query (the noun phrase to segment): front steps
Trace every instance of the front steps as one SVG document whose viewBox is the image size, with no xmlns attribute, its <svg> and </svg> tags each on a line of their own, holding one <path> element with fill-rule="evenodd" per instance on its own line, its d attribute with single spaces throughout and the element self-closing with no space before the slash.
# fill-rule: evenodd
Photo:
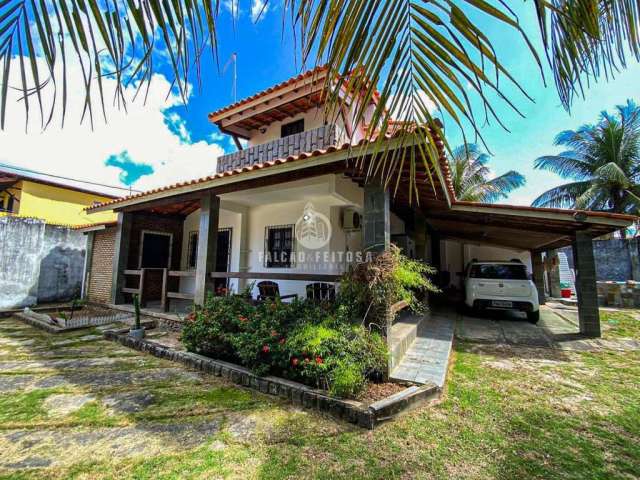
<svg viewBox="0 0 640 480">
<path fill-rule="evenodd" d="M 419 324 L 430 314 L 422 315 L 415 315 L 408 312 L 401 312 L 397 321 L 392 325 L 389 340 L 389 348 L 390 352 L 389 367 L 390 373 L 398 365 L 416 338 Z"/>
<path fill-rule="evenodd" d="M 427 317 L 414 318 L 410 320 L 397 322 L 392 328 L 391 341 L 391 354 L 393 366 L 390 370 L 390 379 L 396 381 L 410 382 L 421 384 L 432 383 L 442 388 L 445 382 L 449 358 L 451 351 L 455 326 L 455 317 L 451 315 L 434 314 Z M 408 340 L 413 337 L 412 342 L 406 347 Z M 398 329 L 393 331 L 399 323 Z M 402 351 L 401 357 L 397 354 Z"/>
</svg>

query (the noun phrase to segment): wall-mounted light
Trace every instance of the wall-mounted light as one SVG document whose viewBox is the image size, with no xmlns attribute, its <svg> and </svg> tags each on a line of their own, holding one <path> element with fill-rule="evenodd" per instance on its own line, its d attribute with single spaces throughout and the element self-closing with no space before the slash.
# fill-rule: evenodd
<svg viewBox="0 0 640 480">
<path fill-rule="evenodd" d="M 259 130 L 260 133 L 262 134 L 266 133 L 266 129 L 265 127 L 261 127 Z"/>
</svg>

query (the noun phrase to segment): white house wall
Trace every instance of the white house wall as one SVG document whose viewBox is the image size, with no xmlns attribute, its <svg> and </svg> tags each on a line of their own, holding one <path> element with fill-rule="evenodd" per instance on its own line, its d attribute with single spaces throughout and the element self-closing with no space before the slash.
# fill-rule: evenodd
<svg viewBox="0 0 640 480">
<path fill-rule="evenodd" d="M 221 209 L 219 219 L 219 228 L 232 228 L 232 242 L 230 268 L 233 271 L 238 271 L 239 267 L 240 241 L 241 218 L 240 214 Z M 200 210 L 197 210 L 186 217 L 183 227 L 183 235 L 181 259 L 181 270 L 189 270 L 188 265 L 189 232 L 199 231 Z M 195 278 L 180 278 L 180 291 L 183 293 L 189 293 L 193 294 L 195 291 Z M 237 279 L 231 279 L 230 284 L 233 289 L 237 291 Z"/>
<path fill-rule="evenodd" d="M 474 259 L 480 260 L 507 261 L 514 259 L 518 259 L 526 265 L 529 273 L 532 271 L 531 256 L 528 251 L 522 251 L 490 245 L 472 244 L 451 240 L 443 240 L 441 243 L 441 270 L 450 272 L 450 285 L 458 287 L 462 287 L 462 277 L 456 274 L 462 272 L 468 263 Z"/>
</svg>

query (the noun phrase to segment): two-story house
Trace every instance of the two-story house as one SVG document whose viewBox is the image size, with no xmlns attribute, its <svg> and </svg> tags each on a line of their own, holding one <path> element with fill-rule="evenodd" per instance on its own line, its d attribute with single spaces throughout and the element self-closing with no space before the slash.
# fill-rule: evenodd
<svg viewBox="0 0 640 480">
<path fill-rule="evenodd" d="M 264 295 L 262 287 L 276 284 L 280 295 L 314 295 L 318 284 L 335 286 L 340 276 L 353 262 L 365 260 L 368 253 L 388 248 L 392 240 L 412 256 L 424 259 L 454 278 L 470 258 L 501 255 L 511 258 L 519 255 L 532 266 L 537 283 L 542 283 L 542 251 L 573 244 L 579 271 L 578 288 L 582 293 L 581 310 L 584 331 L 592 333 L 599 329 L 591 239 L 630 224 L 632 217 L 611 214 L 461 202 L 454 197 L 443 140 L 433 131 L 424 130 L 438 148 L 439 158 L 429 171 L 416 171 L 419 204 L 409 193 L 409 170 L 402 172 L 401 188 L 391 194 L 378 178 L 366 175 L 366 166 L 376 158 L 372 138 L 366 138 L 368 116 L 356 125 L 353 121 L 353 104 L 359 99 L 346 99 L 343 110 L 326 115 L 323 107 L 327 70 L 318 67 L 210 114 L 208 119 L 234 139 L 239 151 L 218 158 L 209 176 L 110 201 L 88 209 L 89 213 L 113 210 L 119 215 L 117 227 L 92 232 L 88 299 L 114 304 L 130 303 L 132 294 L 140 294 L 148 309 L 174 310 L 187 302 L 202 302 L 208 292 L 229 288 L 237 291 L 253 284 L 253 296 Z M 415 148 L 397 134 L 382 140 L 388 151 Z M 112 262 L 105 262 L 106 252 L 113 252 Z"/>
</svg>

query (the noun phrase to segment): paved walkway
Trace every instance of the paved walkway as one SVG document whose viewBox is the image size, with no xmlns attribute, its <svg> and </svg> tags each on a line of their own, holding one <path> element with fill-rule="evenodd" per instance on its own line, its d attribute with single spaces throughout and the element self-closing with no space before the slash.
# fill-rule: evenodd
<svg viewBox="0 0 640 480">
<path fill-rule="evenodd" d="M 444 384 L 452 345 L 455 321 L 455 317 L 434 312 L 429 319 L 422 321 L 418 329 L 417 336 L 400 363 L 391 373 L 391 379 L 421 383 L 432 382 L 441 388 Z"/>
</svg>

